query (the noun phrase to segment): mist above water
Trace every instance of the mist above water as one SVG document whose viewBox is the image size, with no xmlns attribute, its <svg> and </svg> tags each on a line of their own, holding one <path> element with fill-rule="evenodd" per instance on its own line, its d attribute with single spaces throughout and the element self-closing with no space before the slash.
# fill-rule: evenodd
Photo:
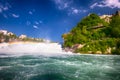
<svg viewBox="0 0 120 80">
<path fill-rule="evenodd" d="M 23 43 L 11 44 L 7 43 L 4 43 L 0 44 L 0 53 L 5 54 L 15 54 L 19 55 L 23 54 L 26 55 L 24 54 L 29 55 L 27 54 L 34 55 L 46 55 L 44 56 L 58 55 L 66 54 L 66 53 L 62 51 L 62 48 L 60 44 L 56 43 Z"/>
</svg>

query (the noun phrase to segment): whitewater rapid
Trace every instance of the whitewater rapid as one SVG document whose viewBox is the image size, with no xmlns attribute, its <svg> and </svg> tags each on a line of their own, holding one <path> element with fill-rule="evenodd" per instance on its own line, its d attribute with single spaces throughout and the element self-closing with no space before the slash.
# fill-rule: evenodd
<svg viewBox="0 0 120 80">
<path fill-rule="evenodd" d="M 17 56 L 9 57 L 9 55 L 5 55 L 8 57 L 0 57 L 0 80 L 120 80 L 120 56 L 116 55 L 118 56 L 113 55 L 109 56 L 110 55 L 103 56 L 85 55 L 80 55 L 62 56 L 53 56 L 49 57 L 43 56 L 39 55 L 41 56 L 36 55 L 38 56 L 29 55 Z"/>
<path fill-rule="evenodd" d="M 21 42 L 23 43 L 13 43 L 15 44 L 4 43 L 0 44 L 0 80 L 120 80 L 120 56 L 116 55 L 104 55 L 80 54 L 75 54 L 71 53 L 63 52 L 60 44 L 56 43 L 25 43 Z"/>
<path fill-rule="evenodd" d="M 56 43 L 30 43 L 19 42 L 15 43 L 11 43 L 13 44 L 7 43 L 1 43 L 0 46 L 0 53 L 3 54 L 11 54 L 24 55 L 22 54 L 27 55 L 40 55 L 51 56 L 56 55 L 69 54 L 67 52 L 63 52 L 62 47 L 60 44 Z"/>
</svg>

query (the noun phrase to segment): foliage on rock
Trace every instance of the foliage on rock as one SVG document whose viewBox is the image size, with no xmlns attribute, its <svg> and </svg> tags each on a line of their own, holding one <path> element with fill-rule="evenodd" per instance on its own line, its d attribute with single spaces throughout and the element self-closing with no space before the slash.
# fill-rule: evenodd
<svg viewBox="0 0 120 80">
<path fill-rule="evenodd" d="M 97 15 L 95 14 L 91 14 L 81 20 L 69 33 L 65 34 L 62 35 L 62 36 L 64 40 L 64 42 L 63 47 L 67 47 L 71 48 L 76 44 L 84 44 L 86 45 L 81 48 L 74 50 L 75 52 L 90 53 L 97 53 L 98 51 L 103 54 L 108 54 L 109 52 L 109 54 L 113 53 L 114 54 L 118 54 L 120 51 L 119 43 L 120 37 L 120 16 L 118 15 L 113 15 L 111 19 L 110 23 L 105 22 L 103 19 L 99 19 L 101 18 Z"/>
</svg>

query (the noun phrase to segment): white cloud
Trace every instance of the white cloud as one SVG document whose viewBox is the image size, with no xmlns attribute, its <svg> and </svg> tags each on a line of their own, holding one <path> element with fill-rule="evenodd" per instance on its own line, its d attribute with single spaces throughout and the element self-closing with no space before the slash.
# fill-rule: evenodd
<svg viewBox="0 0 120 80">
<path fill-rule="evenodd" d="M 39 25 L 38 24 L 40 23 L 36 21 L 35 20 L 35 24 Z"/>
<path fill-rule="evenodd" d="M 19 18 L 19 15 L 13 14 L 11 15 L 15 18 Z"/>
<path fill-rule="evenodd" d="M 77 14 L 88 11 L 86 10 L 80 9 L 80 7 L 76 7 L 73 2 L 73 0 L 52 0 L 54 1 L 56 5 L 59 10 L 65 10 L 66 11 L 68 15 L 73 15 Z"/>
<path fill-rule="evenodd" d="M 90 7 L 92 9 L 99 4 L 97 3 L 92 4 Z"/>
<path fill-rule="evenodd" d="M 31 15 L 34 13 L 31 11 L 27 12 Z"/>
<path fill-rule="evenodd" d="M 10 4 L 6 2 L 7 3 L 4 3 L 0 2 L 0 13 L 4 12 L 5 11 L 9 10 L 9 8 L 11 8 Z"/>
<path fill-rule="evenodd" d="M 33 24 L 33 28 L 38 29 L 39 29 L 38 26 L 34 25 Z"/>
<path fill-rule="evenodd" d="M 8 10 L 8 7 L 6 5 L 3 9 L 4 11 Z"/>
<path fill-rule="evenodd" d="M 77 9 L 73 9 L 73 15 L 74 13 L 77 14 L 79 13 L 79 10 Z"/>
<path fill-rule="evenodd" d="M 66 0 L 54 0 L 55 4 L 57 5 L 58 9 L 62 10 L 67 8 L 70 7 L 71 2 Z"/>
<path fill-rule="evenodd" d="M 73 15 L 81 13 L 83 13 L 87 12 L 87 10 L 79 9 L 75 8 L 72 8 L 68 13 L 68 15 L 74 14 Z"/>
<path fill-rule="evenodd" d="M 37 25 L 44 23 L 40 20 L 38 21 L 33 22 Z"/>
<path fill-rule="evenodd" d="M 103 1 L 96 3 L 95 3 L 89 7 L 91 8 L 91 9 L 95 7 L 105 7 L 116 8 L 120 8 L 120 1 L 118 0 L 103 0 Z"/>
</svg>

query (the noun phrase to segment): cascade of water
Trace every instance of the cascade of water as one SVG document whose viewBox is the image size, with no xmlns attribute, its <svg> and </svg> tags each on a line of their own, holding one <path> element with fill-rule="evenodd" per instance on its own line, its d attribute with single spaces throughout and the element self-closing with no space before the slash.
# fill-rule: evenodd
<svg viewBox="0 0 120 80">
<path fill-rule="evenodd" d="M 10 44 L 8 43 L 4 43 L 0 44 L 0 53 L 5 54 L 15 54 L 19 55 L 20 54 L 31 54 L 38 55 L 36 54 L 43 55 L 58 55 L 58 52 L 59 54 L 60 52 L 59 56 L 61 54 L 66 54 L 66 53 L 62 51 L 62 48 L 60 44 L 56 43 L 25 43 L 22 42 L 18 43 L 14 43 Z"/>
<path fill-rule="evenodd" d="M 46 53 L 55 52 L 62 52 L 62 49 L 60 44 L 56 43 L 19 43 L 15 44 L 3 43 L 4 44 L 0 44 L 0 51 L 1 53 L 5 53 L 9 52 L 7 53 L 14 52 L 25 52 L 23 53 L 30 52 L 48 52 Z"/>
</svg>

